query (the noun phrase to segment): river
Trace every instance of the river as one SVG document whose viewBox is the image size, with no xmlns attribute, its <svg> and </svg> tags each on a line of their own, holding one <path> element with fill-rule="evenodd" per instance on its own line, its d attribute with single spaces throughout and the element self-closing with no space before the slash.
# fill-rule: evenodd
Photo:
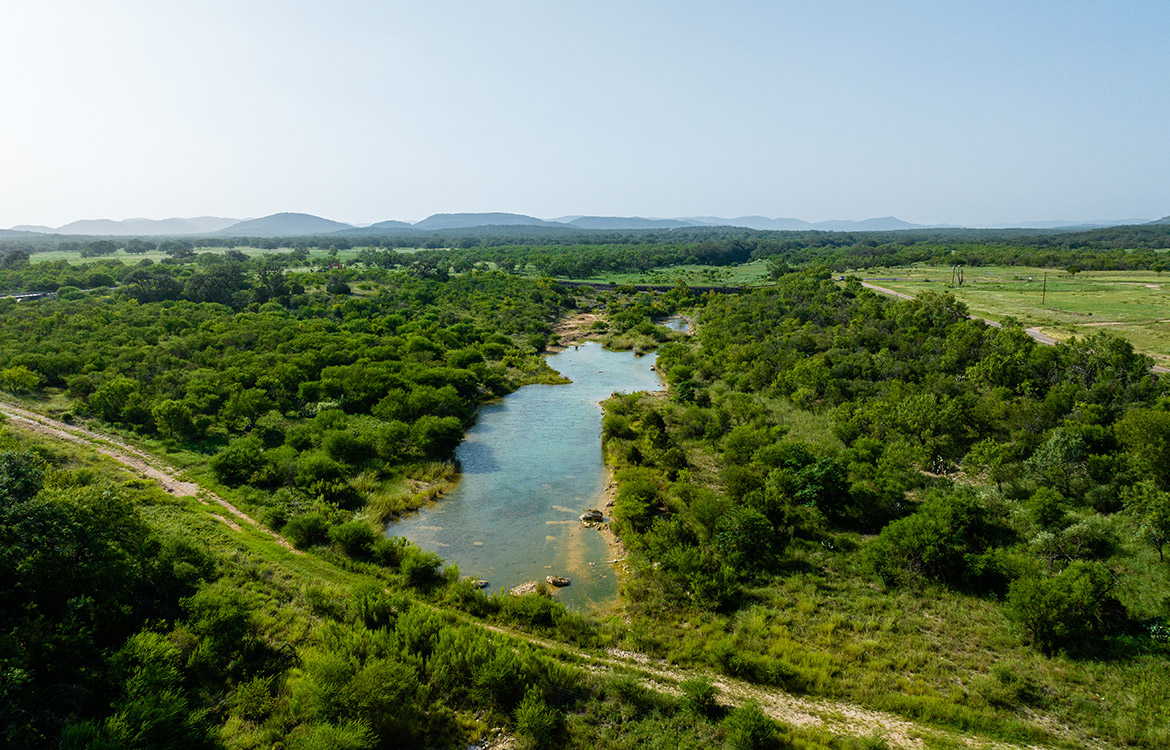
<svg viewBox="0 0 1170 750">
<path fill-rule="evenodd" d="M 459 565 L 462 574 L 489 581 L 489 593 L 553 575 L 570 577 L 571 585 L 557 591 L 557 597 L 576 610 L 603 608 L 616 603 L 618 592 L 610 551 L 600 531 L 582 525 L 577 517 L 586 508 L 598 507 L 604 488 L 605 474 L 600 441 L 602 410 L 599 402 L 618 392 L 662 390 L 661 380 L 653 370 L 656 354 L 636 357 L 630 352 L 605 351 L 599 343 L 591 342 L 547 356 L 548 365 L 573 381 L 566 385 L 530 385 L 480 409 L 477 421 L 456 451 L 462 478 L 454 491 L 432 504 L 389 525 L 386 533 L 405 537 Z"/>
</svg>

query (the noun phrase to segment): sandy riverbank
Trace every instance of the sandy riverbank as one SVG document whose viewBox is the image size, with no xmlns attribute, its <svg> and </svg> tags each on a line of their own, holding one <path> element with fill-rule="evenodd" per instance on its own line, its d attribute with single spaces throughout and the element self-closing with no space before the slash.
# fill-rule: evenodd
<svg viewBox="0 0 1170 750">
<path fill-rule="evenodd" d="M 617 537 L 612 528 L 612 516 L 613 506 L 616 501 L 617 485 L 612 467 L 606 462 L 604 470 L 604 486 L 598 507 L 605 517 L 605 521 L 598 525 L 596 529 L 602 536 L 606 543 L 608 554 L 606 561 L 600 564 L 612 565 L 618 580 L 619 592 L 624 579 L 630 570 L 626 561 L 627 552 L 621 540 Z"/>
<path fill-rule="evenodd" d="M 602 316 L 592 312 L 577 312 L 559 321 L 554 327 L 552 333 L 558 337 L 557 342 L 546 347 L 546 351 L 550 353 L 561 351 L 571 346 L 577 346 L 588 341 L 600 340 L 600 333 L 592 328 L 593 324 L 602 320 Z"/>
</svg>

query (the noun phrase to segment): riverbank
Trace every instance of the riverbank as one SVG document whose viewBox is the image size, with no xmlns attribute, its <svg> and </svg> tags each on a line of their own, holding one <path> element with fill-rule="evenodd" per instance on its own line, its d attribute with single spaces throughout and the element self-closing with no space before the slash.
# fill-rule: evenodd
<svg viewBox="0 0 1170 750">
<path fill-rule="evenodd" d="M 599 322 L 604 323 L 602 316 L 592 312 L 576 312 L 557 322 L 553 329 L 552 334 L 555 339 L 555 343 L 550 343 L 545 349 L 550 353 L 555 353 L 574 346 L 578 346 L 589 341 L 600 341 L 603 331 L 594 330 L 594 325 Z"/>
<path fill-rule="evenodd" d="M 605 542 L 608 553 L 607 560 L 600 564 L 611 565 L 617 578 L 619 599 L 619 607 L 621 602 L 621 589 L 629 570 L 627 559 L 627 552 L 622 541 L 612 529 L 612 511 L 616 502 L 617 484 L 613 469 L 608 460 L 604 461 L 604 483 L 602 493 L 597 507 L 603 514 L 606 519 L 595 528 Z"/>
</svg>

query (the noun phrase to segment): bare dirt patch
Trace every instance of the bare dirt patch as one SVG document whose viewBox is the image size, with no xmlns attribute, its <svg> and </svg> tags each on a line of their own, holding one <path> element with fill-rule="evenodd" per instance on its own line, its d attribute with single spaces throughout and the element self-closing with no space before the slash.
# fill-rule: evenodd
<svg viewBox="0 0 1170 750">
<path fill-rule="evenodd" d="M 592 329 L 593 324 L 602 320 L 601 316 L 595 313 L 587 312 L 579 312 L 562 319 L 553 327 L 553 333 L 559 337 L 557 344 L 547 347 L 548 351 L 553 352 L 560 351 L 571 346 L 577 346 L 589 340 L 594 340 L 599 336 L 598 332 Z"/>
</svg>

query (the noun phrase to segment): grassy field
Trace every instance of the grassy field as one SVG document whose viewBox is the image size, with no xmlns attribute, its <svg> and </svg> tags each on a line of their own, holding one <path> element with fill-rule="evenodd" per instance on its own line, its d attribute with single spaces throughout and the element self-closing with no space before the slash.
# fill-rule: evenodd
<svg viewBox="0 0 1170 750">
<path fill-rule="evenodd" d="M 654 285 L 675 285 L 680 280 L 691 286 L 756 286 L 771 282 L 765 261 L 754 261 L 740 265 L 720 267 L 701 265 L 685 265 L 651 269 L 644 272 L 614 273 L 606 273 L 584 278 L 574 278 L 571 280 L 603 283 Z"/>
<path fill-rule="evenodd" d="M 994 320 L 1010 316 L 1059 340 L 1105 330 L 1128 339 L 1138 350 L 1154 357 L 1162 364 L 1170 364 L 1170 279 L 1153 271 L 1085 271 L 1072 275 L 1063 270 L 1026 267 L 970 267 L 965 269 L 963 287 L 951 285 L 951 268 L 938 265 L 869 269 L 852 272 L 867 282 L 912 296 L 924 290 L 947 291 L 965 302 L 974 314 Z"/>
</svg>

